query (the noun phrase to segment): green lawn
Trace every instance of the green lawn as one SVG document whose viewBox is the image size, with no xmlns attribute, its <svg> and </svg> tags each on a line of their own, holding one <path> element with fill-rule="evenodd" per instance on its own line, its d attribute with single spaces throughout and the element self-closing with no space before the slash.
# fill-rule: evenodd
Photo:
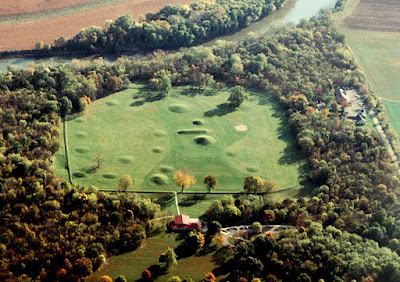
<svg viewBox="0 0 400 282">
<path fill-rule="evenodd" d="M 135 180 L 131 190 L 149 190 L 179 191 L 172 178 L 174 171 L 181 169 L 189 170 L 198 181 L 187 191 L 206 191 L 201 180 L 208 174 L 215 174 L 219 182 L 218 189 L 225 191 L 238 191 L 242 189 L 243 181 L 247 175 L 258 175 L 265 179 L 275 181 L 280 189 L 297 186 L 299 181 L 298 170 L 301 159 L 293 143 L 285 121 L 281 118 L 282 112 L 268 101 L 253 95 L 237 111 L 231 111 L 225 104 L 229 95 L 228 91 L 223 91 L 214 96 L 193 95 L 189 88 L 177 88 L 165 99 L 152 102 L 146 102 L 136 97 L 144 91 L 140 86 L 104 98 L 91 104 L 84 115 L 68 121 L 68 140 L 73 176 L 75 183 L 84 186 L 94 185 L 101 189 L 116 190 L 120 176 L 127 173 Z M 60 175 L 66 179 L 65 160 L 64 151 L 61 147 L 55 162 L 55 166 Z M 98 153 L 102 153 L 106 159 L 99 169 L 93 171 L 94 159 Z M 236 131 L 235 126 L 245 124 L 249 130 L 242 132 Z"/>
<path fill-rule="evenodd" d="M 344 31 L 346 35 L 348 44 L 350 45 L 352 52 L 366 75 L 372 89 L 377 96 L 387 99 L 398 101 L 400 101 L 400 47 L 400 33 L 392 32 L 367 31 L 359 30 L 349 30 L 347 29 L 342 31 Z"/>
<path fill-rule="evenodd" d="M 400 136 L 400 115 L 399 117 L 400 109 L 400 104 L 399 102 L 385 101 L 384 102 L 384 103 L 388 111 L 388 113 L 391 124 L 395 130 Z"/>
<path fill-rule="evenodd" d="M 84 281 L 99 281 L 100 277 L 104 275 L 107 275 L 114 279 L 123 274 L 128 281 L 135 281 L 141 278 L 142 271 L 157 263 L 160 255 L 162 253 L 169 247 L 175 248 L 182 241 L 176 241 L 177 234 L 166 233 L 162 233 L 148 239 L 147 239 L 143 246 L 134 251 L 117 256 L 110 257 L 108 263 L 95 272 L 88 278 Z M 197 281 L 203 278 L 205 274 L 217 267 L 212 261 L 212 256 L 210 254 L 203 256 L 193 256 L 181 259 L 178 259 L 178 266 L 170 268 L 167 274 L 158 278 L 157 281 L 164 281 L 173 276 L 179 276 L 182 278 L 189 276 Z"/>
</svg>

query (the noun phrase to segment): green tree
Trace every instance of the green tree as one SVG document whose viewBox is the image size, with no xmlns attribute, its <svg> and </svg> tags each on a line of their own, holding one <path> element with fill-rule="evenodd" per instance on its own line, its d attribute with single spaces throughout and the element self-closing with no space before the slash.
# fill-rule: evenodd
<svg viewBox="0 0 400 282">
<path fill-rule="evenodd" d="M 228 99 L 229 102 L 232 107 L 238 107 L 246 100 L 248 100 L 248 95 L 245 90 L 242 86 L 236 86 L 232 88 L 230 92 L 230 96 Z"/>
<path fill-rule="evenodd" d="M 72 109 L 73 108 L 72 103 L 68 97 L 64 96 L 59 101 L 59 108 L 62 116 L 64 116 L 64 117 L 70 113 Z"/>
<path fill-rule="evenodd" d="M 208 176 L 204 177 L 204 184 L 208 190 L 210 193 L 210 191 L 215 189 L 215 187 L 218 183 L 217 177 L 214 175 L 206 175 Z"/>
<path fill-rule="evenodd" d="M 169 268 L 178 265 L 177 258 L 177 256 L 172 248 L 168 247 L 165 253 L 165 264 L 167 268 Z"/>
</svg>

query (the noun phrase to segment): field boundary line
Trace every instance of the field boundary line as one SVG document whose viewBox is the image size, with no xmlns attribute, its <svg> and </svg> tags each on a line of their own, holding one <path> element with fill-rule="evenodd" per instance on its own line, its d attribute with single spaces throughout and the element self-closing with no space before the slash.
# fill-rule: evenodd
<svg viewBox="0 0 400 282">
<path fill-rule="evenodd" d="M 63 119 L 62 117 L 63 125 L 64 145 L 66 161 L 67 163 L 67 170 L 69 182 L 73 185 L 74 185 L 72 177 L 71 166 L 70 158 L 69 156 L 69 152 L 67 130 L 67 121 L 65 117 Z"/>
</svg>

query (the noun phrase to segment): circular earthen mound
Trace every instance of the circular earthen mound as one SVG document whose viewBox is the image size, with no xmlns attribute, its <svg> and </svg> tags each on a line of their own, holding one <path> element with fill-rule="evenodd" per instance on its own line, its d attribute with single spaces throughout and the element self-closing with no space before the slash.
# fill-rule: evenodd
<svg viewBox="0 0 400 282">
<path fill-rule="evenodd" d="M 259 172 L 259 169 L 256 167 L 248 167 L 246 170 L 251 173 Z"/>
<path fill-rule="evenodd" d="M 108 101 L 107 100 L 106 105 L 111 106 L 119 105 L 118 104 L 118 102 L 114 101 Z"/>
<path fill-rule="evenodd" d="M 164 174 L 154 174 L 150 177 L 150 181 L 155 184 L 160 185 L 167 185 L 169 182 L 169 177 Z"/>
<path fill-rule="evenodd" d="M 205 121 L 200 119 L 196 119 L 195 121 L 194 119 L 192 123 L 195 125 L 204 125 L 205 123 Z"/>
<path fill-rule="evenodd" d="M 106 173 L 101 176 L 107 179 L 114 179 L 118 178 L 118 175 L 114 173 Z"/>
<path fill-rule="evenodd" d="M 169 110 L 175 113 L 184 113 L 189 112 L 189 108 L 185 105 L 181 104 L 173 104 L 168 107 Z"/>
<path fill-rule="evenodd" d="M 129 164 L 133 163 L 134 159 L 134 157 L 130 156 L 122 156 L 118 158 L 119 162 L 123 164 Z"/>
<path fill-rule="evenodd" d="M 216 141 L 213 137 L 205 135 L 199 135 L 194 138 L 194 142 L 199 145 L 206 146 L 211 145 L 216 143 Z"/>
<path fill-rule="evenodd" d="M 243 132 L 248 130 L 248 127 L 245 125 L 242 124 L 240 125 L 235 126 L 235 129 L 240 132 Z"/>
<path fill-rule="evenodd" d="M 82 146 L 78 147 L 74 150 L 78 153 L 81 154 L 85 154 L 89 152 L 90 150 L 90 148 L 86 146 Z"/>
<path fill-rule="evenodd" d="M 236 152 L 232 151 L 226 151 L 225 154 L 230 157 L 234 157 L 238 154 Z"/>
<path fill-rule="evenodd" d="M 164 150 L 165 149 L 159 146 L 152 149 L 153 154 L 154 153 L 162 153 Z"/>
<path fill-rule="evenodd" d="M 163 137 L 167 135 L 167 133 L 165 131 L 161 130 L 157 130 L 153 132 L 154 136 L 159 137 Z"/>
<path fill-rule="evenodd" d="M 87 132 L 81 131 L 76 132 L 75 136 L 79 138 L 83 138 L 87 137 L 88 133 L 87 135 Z"/>
<path fill-rule="evenodd" d="M 175 168 L 171 166 L 163 165 L 164 166 L 160 166 L 159 169 L 162 173 L 167 173 L 165 174 L 172 173 L 175 171 Z"/>
<path fill-rule="evenodd" d="M 74 172 L 73 175 L 72 173 L 73 177 L 80 178 L 84 178 L 86 177 L 86 173 L 81 171 L 76 171 L 78 172 Z"/>
</svg>

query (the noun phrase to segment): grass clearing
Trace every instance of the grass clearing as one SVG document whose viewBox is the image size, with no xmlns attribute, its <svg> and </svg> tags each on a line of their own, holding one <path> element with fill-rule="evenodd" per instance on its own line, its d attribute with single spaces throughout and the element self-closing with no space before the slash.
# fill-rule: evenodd
<svg viewBox="0 0 400 282">
<path fill-rule="evenodd" d="M 388 111 L 388 115 L 391 122 L 391 124 L 395 130 L 399 135 L 400 137 L 400 114 L 399 116 L 400 110 L 400 102 L 386 101 L 384 101 L 384 103 Z"/>
<path fill-rule="evenodd" d="M 225 104 L 229 95 L 228 91 L 223 91 L 214 96 L 201 96 L 190 97 L 179 94 L 186 91 L 190 88 L 175 88 L 170 96 L 162 100 L 149 103 L 133 103 L 142 99 L 134 99 L 143 89 L 139 88 L 126 90 L 94 102 L 83 115 L 68 122 L 68 135 L 72 172 L 84 176 L 74 178 L 76 184 L 84 186 L 94 185 L 101 188 L 116 192 L 119 178 L 124 174 L 130 175 L 135 182 L 129 189 L 147 191 L 155 190 L 170 191 L 180 191 L 172 178 L 173 172 L 179 169 L 188 169 L 198 181 L 186 191 L 207 191 L 202 183 L 203 177 L 209 174 L 215 174 L 219 180 L 218 190 L 235 192 L 242 190 L 244 178 L 252 173 L 271 181 L 275 181 L 280 189 L 298 186 L 299 181 L 298 170 L 302 159 L 293 144 L 292 138 L 279 109 L 267 100 L 254 96 L 237 110 L 226 111 Z M 55 164 L 58 174 L 66 179 L 64 154 L 61 147 Z M 97 170 L 95 167 L 95 157 L 102 152 L 105 160 Z M 239 132 L 234 128 L 242 123 L 248 126 L 248 131 Z M 193 129 L 193 121 L 203 121 Z M 108 106 L 112 100 L 114 106 Z"/>
<path fill-rule="evenodd" d="M 123 274 L 128 281 L 135 281 L 141 278 L 142 271 L 157 263 L 161 253 L 165 252 L 166 248 L 169 247 L 175 248 L 182 241 L 177 241 L 177 234 L 169 233 L 162 233 L 148 239 L 147 239 L 143 246 L 136 250 L 118 256 L 114 256 L 109 259 L 108 263 L 84 280 L 87 281 L 92 282 L 99 281 L 102 275 L 107 275 L 114 279 Z M 181 259 L 178 259 L 178 266 L 170 268 L 167 274 L 158 278 L 156 281 L 165 281 L 173 276 L 179 276 L 182 278 L 187 277 L 190 273 L 190 277 L 196 281 L 198 281 L 203 278 L 205 274 L 213 270 L 217 266 L 210 260 L 212 259 L 211 254 L 203 256 L 194 256 Z"/>
</svg>

